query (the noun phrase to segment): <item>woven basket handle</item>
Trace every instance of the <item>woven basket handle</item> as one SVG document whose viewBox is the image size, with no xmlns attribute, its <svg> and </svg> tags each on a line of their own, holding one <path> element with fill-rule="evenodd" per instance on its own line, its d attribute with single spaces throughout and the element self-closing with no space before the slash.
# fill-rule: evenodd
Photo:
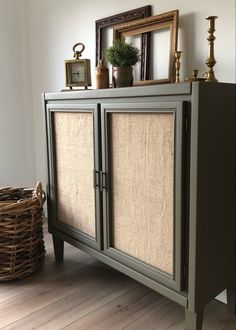
<svg viewBox="0 0 236 330">
<path fill-rule="evenodd" d="M 35 190 L 35 195 L 38 199 L 41 207 L 42 206 L 43 206 L 44 203 L 46 199 L 46 195 L 42 188 L 42 186 L 41 182 L 37 182 Z"/>
</svg>

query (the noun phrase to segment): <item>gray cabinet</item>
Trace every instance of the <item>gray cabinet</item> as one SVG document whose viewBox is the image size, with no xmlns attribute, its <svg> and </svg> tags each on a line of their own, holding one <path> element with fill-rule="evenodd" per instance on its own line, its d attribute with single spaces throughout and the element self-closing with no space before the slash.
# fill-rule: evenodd
<svg viewBox="0 0 236 330">
<path fill-rule="evenodd" d="M 189 330 L 201 329 L 204 306 L 226 287 L 228 293 L 229 307 L 235 313 L 235 117 L 235 85 L 229 84 L 194 83 L 192 84 L 178 84 L 76 92 L 44 94 L 44 103 L 47 137 L 48 183 L 48 207 L 49 229 L 53 236 L 55 256 L 58 261 L 63 261 L 63 242 L 68 242 L 180 304 L 186 308 L 186 323 Z"/>
</svg>

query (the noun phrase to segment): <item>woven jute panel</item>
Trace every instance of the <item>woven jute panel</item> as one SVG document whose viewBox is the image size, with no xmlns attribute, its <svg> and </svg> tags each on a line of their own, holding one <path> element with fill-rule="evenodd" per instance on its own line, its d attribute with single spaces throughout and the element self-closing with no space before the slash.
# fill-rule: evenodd
<svg viewBox="0 0 236 330">
<path fill-rule="evenodd" d="M 174 254 L 173 250 L 174 236 L 173 206 L 174 172 L 174 117 L 172 113 L 115 113 L 110 115 L 110 137 L 112 202 L 112 222 L 113 244 L 115 248 L 152 266 L 156 267 L 162 271 L 173 275 L 173 260 Z"/>
<path fill-rule="evenodd" d="M 41 183 L 38 183 L 35 190 L 33 189 L 15 188 L 0 188 L 0 281 L 5 281 L 23 277 L 32 273 L 41 267 L 45 253 L 42 224 L 43 222 L 43 204 L 45 200 L 45 194 L 42 189 Z"/>
<path fill-rule="evenodd" d="M 67 224 L 76 229 L 95 238 L 95 205 L 93 183 L 94 155 L 93 136 L 93 114 L 89 112 L 88 113 L 74 112 L 54 112 L 54 119 L 55 154 L 56 158 L 56 177 L 57 213 L 58 221 Z"/>
</svg>

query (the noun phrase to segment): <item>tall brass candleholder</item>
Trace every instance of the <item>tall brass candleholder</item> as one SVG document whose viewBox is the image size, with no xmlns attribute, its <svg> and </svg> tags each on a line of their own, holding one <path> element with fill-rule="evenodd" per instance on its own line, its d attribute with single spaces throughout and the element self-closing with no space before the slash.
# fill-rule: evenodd
<svg viewBox="0 0 236 330">
<path fill-rule="evenodd" d="M 214 40 L 216 39 L 214 35 L 215 29 L 215 22 L 216 18 L 219 18 L 216 16 L 210 16 L 206 18 L 209 22 L 209 26 L 208 31 L 209 35 L 207 39 L 209 42 L 209 48 L 208 57 L 206 63 L 209 68 L 206 78 L 205 82 L 216 82 L 218 81 L 215 76 L 213 69 L 216 63 L 216 61 L 214 57 Z"/>
<path fill-rule="evenodd" d="M 183 51 L 176 51 L 174 52 L 175 58 L 175 68 L 176 72 L 175 77 L 175 83 L 179 83 L 180 81 L 179 76 L 180 78 L 180 59 L 182 52 Z"/>
</svg>

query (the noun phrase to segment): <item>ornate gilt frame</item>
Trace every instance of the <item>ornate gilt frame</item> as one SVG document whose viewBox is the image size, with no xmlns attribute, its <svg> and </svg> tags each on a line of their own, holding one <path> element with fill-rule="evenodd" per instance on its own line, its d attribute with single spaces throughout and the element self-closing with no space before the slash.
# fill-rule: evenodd
<svg viewBox="0 0 236 330">
<path fill-rule="evenodd" d="M 96 66 L 102 58 L 102 42 L 103 44 L 102 35 L 103 29 L 108 27 L 112 27 L 118 24 L 147 17 L 151 16 L 151 5 L 146 6 L 142 7 L 132 10 L 115 15 L 101 19 L 95 21 L 96 35 Z M 149 57 L 149 33 L 143 33 L 141 40 L 141 67 L 140 80 L 144 80 L 148 79 L 148 71 L 149 65 L 148 61 Z"/>
<path fill-rule="evenodd" d="M 177 49 L 178 29 L 178 21 L 179 13 L 178 9 L 173 11 L 167 12 L 162 14 L 125 23 L 114 26 L 113 31 L 113 36 L 114 40 L 121 39 L 122 37 L 136 35 L 142 35 L 145 33 L 149 33 L 152 31 L 160 30 L 161 29 L 170 28 L 170 44 L 169 59 L 169 73 L 167 79 L 162 79 L 154 80 L 142 79 L 139 81 L 134 82 L 134 85 L 149 85 L 163 83 L 171 83 L 175 81 L 175 62 L 174 53 Z"/>
</svg>

